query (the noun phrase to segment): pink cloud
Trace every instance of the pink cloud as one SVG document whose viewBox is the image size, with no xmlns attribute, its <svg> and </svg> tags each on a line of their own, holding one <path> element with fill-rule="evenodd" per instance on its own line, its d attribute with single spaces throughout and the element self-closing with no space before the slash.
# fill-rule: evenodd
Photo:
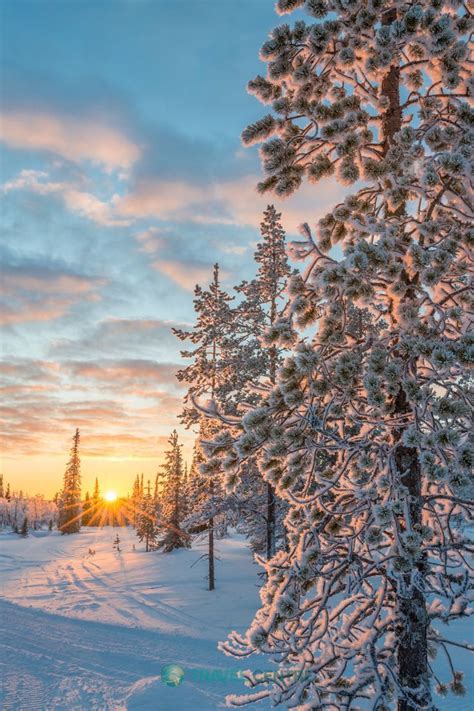
<svg viewBox="0 0 474 711">
<path fill-rule="evenodd" d="M 273 203 L 282 214 L 282 223 L 287 232 L 295 234 L 301 222 L 315 223 L 324 213 L 327 205 L 343 198 L 346 192 L 331 179 L 321 181 L 317 186 L 305 183 L 296 194 L 288 198 L 277 198 L 270 194 L 261 196 L 255 189 L 260 176 L 250 175 L 231 180 L 218 182 L 204 187 L 182 181 L 142 180 L 128 194 L 111 196 L 108 200 L 101 200 L 93 194 L 82 190 L 70 183 L 61 183 L 50 181 L 47 174 L 40 171 L 24 170 L 14 179 L 2 185 L 5 192 L 13 190 L 29 190 L 41 195 L 58 194 L 69 210 L 105 226 L 129 226 L 139 219 L 152 218 L 178 222 L 191 222 L 203 224 L 219 224 L 259 226 L 263 211 L 269 203 Z M 152 254 L 163 246 L 163 236 L 158 228 L 152 227 L 135 235 L 141 251 Z"/>
<path fill-rule="evenodd" d="M 253 175 L 248 175 L 237 179 L 216 183 L 203 188 L 190 183 L 152 180 L 140 182 L 131 193 L 122 197 L 117 197 L 114 203 L 115 214 L 134 219 L 152 217 L 169 220 L 208 223 L 249 225 L 256 227 L 260 224 L 263 211 L 269 203 L 273 203 L 282 213 L 282 222 L 287 231 L 295 233 L 301 222 L 315 222 L 325 211 L 325 206 L 344 194 L 333 180 L 322 181 L 318 186 L 306 184 L 293 196 L 283 199 L 270 195 L 259 195 L 255 189 L 260 177 Z"/>
<path fill-rule="evenodd" d="M 140 244 L 139 250 L 146 253 L 153 253 L 162 248 L 165 244 L 165 240 L 161 237 L 159 228 L 153 227 L 136 234 L 134 239 Z"/>
<path fill-rule="evenodd" d="M 90 292 L 107 283 L 105 279 L 96 279 L 79 276 L 60 273 L 56 275 L 48 273 L 43 275 L 28 274 L 28 272 L 24 272 L 14 270 L 4 273 L 0 290 L 3 293 L 12 293 L 16 292 L 20 289 L 28 291 L 45 292 L 51 294 L 55 293 L 70 294 L 84 294 Z"/>
<path fill-rule="evenodd" d="M 57 319 L 63 316 L 76 304 L 83 301 L 92 302 L 100 300 L 99 290 L 108 282 L 104 279 L 71 274 L 63 271 L 58 271 L 34 267 L 17 267 L 13 266 L 6 270 L 3 276 L 0 291 L 3 295 L 8 297 L 8 302 L 0 306 L 0 325 L 9 325 L 39 321 L 49 321 Z"/>
<path fill-rule="evenodd" d="M 121 215 L 138 218 L 149 217 L 160 217 L 164 219 L 175 219 L 182 209 L 192 204 L 198 204 L 209 198 L 209 192 L 203 188 L 185 182 L 152 180 L 141 182 L 135 191 L 117 200 L 116 205 L 116 211 Z"/>
<path fill-rule="evenodd" d="M 125 388 L 129 383 L 148 382 L 153 384 L 162 383 L 176 384 L 175 375 L 177 368 L 176 364 L 166 364 L 145 360 L 122 360 L 118 361 L 86 361 L 66 363 L 64 367 L 70 370 L 74 376 L 115 384 L 120 388 Z"/>
<path fill-rule="evenodd" d="M 107 226 L 127 226 L 132 223 L 129 219 L 115 218 L 113 213 L 116 196 L 112 196 L 110 201 L 102 201 L 91 193 L 82 191 L 71 183 L 61 183 L 48 180 L 48 173 L 34 170 L 21 170 L 17 177 L 3 184 L 2 188 L 4 193 L 19 190 L 26 190 L 43 196 L 56 194 L 61 198 L 68 209 L 99 224 Z"/>
<path fill-rule="evenodd" d="M 99 224 L 107 226 L 127 226 L 131 224 L 131 221 L 126 219 L 118 219 L 113 216 L 113 204 L 116 196 L 112 197 L 110 202 L 106 202 L 102 201 L 90 193 L 80 191 L 74 188 L 67 188 L 62 194 L 66 207 L 75 212 Z"/>
<path fill-rule="evenodd" d="M 77 301 L 74 297 L 70 296 L 54 297 L 47 297 L 36 300 L 22 296 L 18 296 L 13 307 L 8 305 L 3 307 L 3 311 L 0 314 L 0 325 L 9 325 L 39 321 L 41 322 L 54 320 L 64 316 Z M 88 295 L 87 300 L 96 300 L 97 296 L 93 295 Z"/>
<path fill-rule="evenodd" d="M 170 260 L 158 260 L 152 263 L 152 267 L 169 278 L 185 290 L 192 292 L 197 284 L 208 283 L 212 275 L 212 267 L 204 265 L 187 262 L 182 262 Z M 221 271 L 221 278 L 226 278 L 227 274 Z"/>
<path fill-rule="evenodd" d="M 127 169 L 140 157 L 141 149 L 125 135 L 116 129 L 100 121 L 92 119 L 80 119 L 69 116 L 62 116 L 40 111 L 13 111 L 3 111 L 0 117 L 0 139 L 12 148 L 50 151 L 75 162 L 89 160 L 104 166 L 106 170 Z"/>
</svg>

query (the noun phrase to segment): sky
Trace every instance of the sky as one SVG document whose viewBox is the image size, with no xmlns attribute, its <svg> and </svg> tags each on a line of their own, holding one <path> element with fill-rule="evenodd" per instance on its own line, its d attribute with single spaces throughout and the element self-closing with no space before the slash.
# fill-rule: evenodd
<svg viewBox="0 0 474 711">
<path fill-rule="evenodd" d="M 257 54 L 271 29 L 281 21 L 268 0 L 0 0 L 0 169 L 1 282 L 2 472 L 13 488 L 52 496 L 60 487 L 74 429 L 80 427 L 83 489 L 90 489 L 97 475 L 103 487 L 126 493 L 138 472 L 153 477 L 161 461 L 170 431 L 177 427 L 189 458 L 194 434 L 181 428 L 178 418 L 184 392 L 175 378 L 182 345 L 172 334 L 171 327 L 193 324 L 193 285 L 208 283 L 213 263 L 219 261 L 226 289 L 253 275 L 253 257 L 262 210 L 271 201 L 283 212 L 282 222 L 291 239 L 301 222 L 315 223 L 335 188 L 330 182 L 304 188 L 285 203 L 255 192 L 260 175 L 258 151 L 241 147 L 241 129 L 267 112 L 245 89 L 248 80 L 266 71 Z"/>
</svg>

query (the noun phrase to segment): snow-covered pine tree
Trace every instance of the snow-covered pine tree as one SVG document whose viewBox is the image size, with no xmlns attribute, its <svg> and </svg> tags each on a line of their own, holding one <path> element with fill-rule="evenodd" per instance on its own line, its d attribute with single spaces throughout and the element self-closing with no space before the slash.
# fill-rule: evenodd
<svg viewBox="0 0 474 711">
<path fill-rule="evenodd" d="M 0 498 L 5 498 L 4 482 L 3 478 L 3 474 L 0 474 Z"/>
<path fill-rule="evenodd" d="M 93 493 L 92 498 L 93 505 L 96 505 L 100 503 L 101 499 L 100 488 L 98 479 L 96 476 L 95 480 L 94 489 Z"/>
<path fill-rule="evenodd" d="M 474 460 L 468 422 L 467 373 L 473 341 L 469 326 L 472 225 L 468 161 L 471 157 L 472 113 L 467 103 L 469 84 L 466 40 L 473 24 L 465 4 L 452 0 L 387 1 L 375 0 L 278 0 L 280 13 L 302 8 L 317 21 L 275 28 L 260 54 L 268 63 L 268 77 L 257 77 L 248 88 L 274 111 L 244 131 L 244 143 L 264 141 L 261 150 L 266 177 L 259 188 L 288 196 L 307 178 L 311 183 L 333 173 L 344 186 L 363 179 L 364 183 L 319 221 L 317 242 L 306 225 L 294 253 L 310 261 L 306 272 L 291 282 L 292 301 L 288 323 L 280 327 L 285 342 L 294 341 L 293 352 L 280 370 L 275 388 L 266 401 L 243 418 L 244 432 L 234 446 L 240 457 L 256 456 L 262 473 L 291 504 L 288 552 L 279 551 L 266 567 L 268 578 L 261 592 L 262 606 L 247 634 L 233 633 L 222 648 L 242 658 L 256 652 L 273 655 L 282 672 L 276 679 L 248 674 L 251 685 L 264 687 L 247 697 L 233 697 L 228 701 L 236 707 L 271 695 L 273 703 L 300 709 L 434 710 L 433 681 L 444 694 L 448 686 L 435 678 L 431 660 L 436 652 L 448 656 L 452 692 L 463 693 L 462 676 L 452 665 L 448 624 L 467 615 L 468 593 L 472 580 L 466 558 L 468 543 L 462 524 L 473 504 L 464 496 Z M 371 312 L 365 328 L 355 329 L 351 312 L 353 305 Z M 311 340 L 298 335 L 300 328 L 315 324 L 317 333 Z M 340 246 L 340 259 L 328 253 L 337 242 Z"/>
<path fill-rule="evenodd" d="M 189 546 L 189 535 L 182 530 L 183 511 L 184 507 L 182 486 L 183 482 L 183 469 L 182 446 L 179 442 L 177 431 L 173 430 L 169 438 L 169 448 L 165 454 L 165 462 L 162 468 L 163 474 L 163 489 L 160 499 L 160 525 L 165 533 L 158 546 L 165 552 L 170 552 L 175 549 Z"/>
<path fill-rule="evenodd" d="M 186 426 L 199 425 L 199 440 L 212 437 L 220 428 L 220 423 L 205 419 L 195 405 L 196 399 L 206 396 L 211 399 L 212 405 L 224 413 L 235 410 L 232 394 L 239 390 L 243 384 L 242 373 L 235 368 L 236 345 L 234 327 L 235 313 L 229 305 L 233 298 L 221 288 L 218 263 L 213 268 L 213 278 L 207 290 L 197 285 L 195 289 L 194 309 L 197 317 L 192 332 L 173 328 L 173 333 L 182 341 L 190 340 L 196 347 L 192 350 L 182 350 L 181 355 L 185 358 L 192 358 L 192 363 L 177 372 L 177 379 L 188 384 L 188 390 L 184 400 L 185 404 L 181 418 Z M 208 462 L 202 462 L 201 472 L 207 479 L 207 495 L 202 487 L 200 499 L 202 505 L 200 510 L 194 510 L 193 525 L 199 525 L 207 516 L 208 538 L 208 574 L 209 590 L 215 590 L 214 533 L 214 520 L 216 513 L 221 512 L 225 509 L 226 498 L 221 480 L 221 470 L 215 470 Z"/>
<path fill-rule="evenodd" d="M 81 514 L 82 510 L 81 501 L 81 482 L 79 448 L 80 436 L 79 429 L 76 429 L 73 439 L 69 462 L 68 462 L 64 476 L 63 488 L 59 503 L 59 520 L 58 527 L 64 535 L 79 532 L 81 525 Z"/>
<path fill-rule="evenodd" d="M 91 518 L 91 508 L 92 504 L 88 490 L 85 495 L 84 501 L 82 507 L 82 516 L 81 520 L 83 526 L 89 526 Z"/>
<path fill-rule="evenodd" d="M 255 401 L 256 397 L 254 387 L 257 382 L 267 379 L 271 387 L 275 384 L 277 368 L 281 362 L 281 350 L 271 338 L 279 324 L 286 301 L 283 296 L 291 272 L 285 249 L 285 233 L 280 222 L 281 214 L 276 211 L 274 205 L 268 205 L 263 215 L 263 219 L 260 225 L 261 239 L 254 254 L 254 260 L 259 266 L 256 276 L 250 282 L 244 281 L 235 289 L 245 297 L 237 308 L 238 330 L 245 337 L 238 340 L 242 343 L 256 344 L 253 349 L 253 361 L 247 355 L 237 352 L 237 357 L 242 356 L 236 368 L 242 368 L 242 360 L 246 362 L 248 374 L 248 381 L 244 387 L 252 393 Z M 281 530 L 283 505 L 275 497 L 274 488 L 268 480 L 265 484 L 264 544 L 267 560 L 276 553 L 277 518 Z M 261 522 L 256 507 L 259 484 L 257 468 L 250 461 L 245 467 L 245 477 L 248 491 L 253 492 L 248 501 L 250 505 L 249 515 L 250 533 L 255 548 L 260 551 L 261 546 L 258 542 L 262 536 Z M 239 393 L 239 400 L 253 402 L 250 397 L 244 397 Z M 265 333 L 269 332 L 270 340 L 266 342 Z"/>
<path fill-rule="evenodd" d="M 219 264 L 215 263 L 212 280 L 206 290 L 197 284 L 195 290 L 194 309 L 196 316 L 196 323 L 191 331 L 173 328 L 173 333 L 182 341 L 190 341 L 196 348 L 181 351 L 182 358 L 193 359 L 190 364 L 177 372 L 177 380 L 188 384 L 188 390 L 184 400 L 185 406 L 180 419 L 188 427 L 199 423 L 200 418 L 199 411 L 194 407 L 193 398 L 201 397 L 205 393 L 217 403 L 226 412 L 229 406 L 228 393 L 236 387 L 236 374 L 230 365 L 234 344 L 232 327 L 234 315 L 230 303 L 234 299 L 221 288 Z"/>
<path fill-rule="evenodd" d="M 20 531 L 20 535 L 23 537 L 27 537 L 29 529 L 28 520 L 27 516 L 25 516 L 23 520 L 22 525 Z"/>
<path fill-rule="evenodd" d="M 135 528 L 137 524 L 137 520 L 140 508 L 142 496 L 141 490 L 140 479 L 138 473 L 134 481 L 131 498 L 131 516 L 133 525 Z"/>
<path fill-rule="evenodd" d="M 209 495 L 209 485 L 208 476 L 201 472 L 201 466 L 206 460 L 201 448 L 200 441 L 201 431 L 194 443 L 192 460 L 190 469 L 188 475 L 188 479 L 185 496 L 187 503 L 186 517 L 183 521 L 183 527 L 188 533 L 193 534 L 201 533 L 208 530 L 209 518 L 211 514 L 208 509 Z"/>
<path fill-rule="evenodd" d="M 145 541 L 145 551 L 148 552 L 157 548 L 159 531 L 156 510 L 156 502 L 154 497 L 151 492 L 150 479 L 148 483 L 140 500 L 135 524 L 136 534 L 140 542 Z"/>
<path fill-rule="evenodd" d="M 83 525 L 92 526 L 102 526 L 105 518 L 105 512 L 102 506 L 103 501 L 102 500 L 98 478 L 96 476 L 94 484 L 94 489 L 91 497 L 90 497 L 88 507 L 84 501 L 85 510 L 87 511 L 86 516 L 86 524 L 84 521 L 84 515 L 82 521 Z"/>
<path fill-rule="evenodd" d="M 189 488 L 189 474 L 188 465 L 186 461 L 184 461 L 183 465 L 182 488 L 182 519 L 184 520 L 188 515 L 191 509 L 192 503 L 188 496 Z"/>
</svg>

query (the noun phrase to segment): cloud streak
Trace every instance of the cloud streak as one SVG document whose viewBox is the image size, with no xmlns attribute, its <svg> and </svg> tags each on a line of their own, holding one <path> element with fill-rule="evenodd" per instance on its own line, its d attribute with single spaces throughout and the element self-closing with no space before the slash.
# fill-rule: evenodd
<svg viewBox="0 0 474 711">
<path fill-rule="evenodd" d="M 141 154 L 141 148 L 120 131 L 94 118 L 81 118 L 38 111 L 6 110 L 0 114 L 0 140 L 10 147 L 23 150 L 46 151 L 75 162 L 87 160 L 101 165 L 108 171 L 119 169 L 127 170 L 136 162 Z"/>
<path fill-rule="evenodd" d="M 6 254 L 3 260 L 4 271 L 0 288 L 0 325 L 11 325 L 39 321 L 43 322 L 59 319 L 69 312 L 75 305 L 85 302 L 91 303 L 101 300 L 101 290 L 107 283 L 107 279 L 77 274 L 60 268 L 27 261 L 16 263 L 12 255 Z"/>
</svg>

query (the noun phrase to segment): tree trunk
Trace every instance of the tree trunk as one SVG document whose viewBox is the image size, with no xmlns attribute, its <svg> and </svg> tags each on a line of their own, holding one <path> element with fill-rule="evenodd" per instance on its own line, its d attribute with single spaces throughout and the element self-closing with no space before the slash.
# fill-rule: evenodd
<svg viewBox="0 0 474 711">
<path fill-rule="evenodd" d="M 275 543 L 275 495 L 272 487 L 270 483 L 267 483 L 267 504 L 266 527 L 266 555 L 268 561 L 275 555 L 276 548 Z"/>
<path fill-rule="evenodd" d="M 429 676 L 428 668 L 427 641 L 428 620 L 422 583 L 423 575 L 423 562 L 419 562 L 414 569 L 404 575 L 404 593 L 398 593 L 398 636 L 399 644 L 397 653 L 399 681 L 405 692 L 399 691 L 398 711 L 414 711 L 421 708 L 431 708 L 431 697 L 428 684 Z M 403 428 L 393 432 L 395 466 L 401 482 L 406 488 L 409 496 L 408 527 L 412 530 L 417 530 L 422 521 L 421 474 L 417 451 L 402 444 Z M 388 108 L 382 116 L 382 137 L 384 154 L 389 148 L 395 135 L 402 128 L 402 112 L 400 102 L 400 70 L 398 65 L 392 65 L 382 81 L 381 88 L 383 95 L 389 99 Z M 394 414 L 408 414 L 410 410 L 404 392 L 401 387 L 394 403 Z M 392 7 L 382 14 L 382 24 L 391 24 L 397 17 L 396 7 Z M 411 298 L 408 290 L 406 298 Z"/>
<path fill-rule="evenodd" d="M 398 711 L 413 711 L 420 708 L 430 708 L 430 701 L 427 646 L 427 635 L 429 624 L 424 593 L 422 588 L 413 583 L 413 573 L 418 574 L 419 583 L 423 580 L 423 561 L 417 565 L 417 570 L 411 571 L 404 576 L 405 592 L 404 596 L 399 593 L 398 601 L 399 619 L 399 637 L 398 658 L 400 683 L 406 690 L 406 698 L 399 698 Z M 396 447 L 394 457 L 397 471 L 401 476 L 401 481 L 409 493 L 411 502 L 409 506 L 410 526 L 416 530 L 421 525 L 422 519 L 421 484 L 421 473 L 416 449 L 400 444 Z"/>
<path fill-rule="evenodd" d="M 209 520 L 208 537 L 208 557 L 209 567 L 208 574 L 209 590 L 211 591 L 215 589 L 215 577 L 214 554 L 214 519 L 212 516 Z"/>
<path fill-rule="evenodd" d="M 212 515 L 209 520 L 208 527 L 208 576 L 209 590 L 211 591 L 215 589 L 215 570 L 214 547 L 214 518 Z M 209 490 L 211 505 L 213 505 L 214 482 L 210 480 Z"/>
</svg>

